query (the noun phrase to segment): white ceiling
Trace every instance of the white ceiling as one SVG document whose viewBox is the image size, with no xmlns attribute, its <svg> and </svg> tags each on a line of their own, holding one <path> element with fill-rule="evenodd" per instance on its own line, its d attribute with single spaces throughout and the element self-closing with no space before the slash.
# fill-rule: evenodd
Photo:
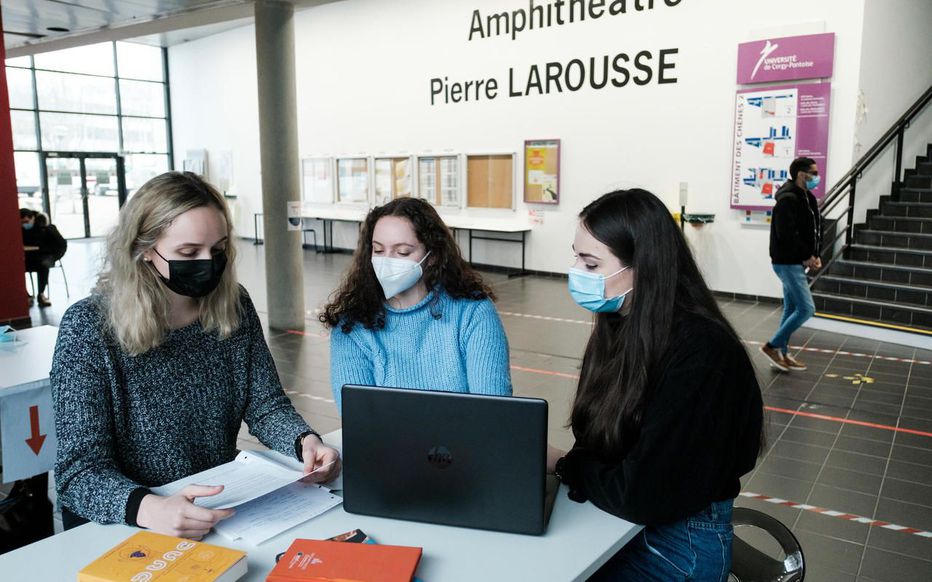
<svg viewBox="0 0 932 582">
<path fill-rule="evenodd" d="M 4 43 L 8 58 L 99 42 L 128 39 L 163 46 L 168 46 L 214 34 L 252 22 L 254 11 L 253 0 L 0 0 L 3 21 Z M 334 0 L 285 0 L 293 3 L 299 8 L 317 5 Z"/>
</svg>

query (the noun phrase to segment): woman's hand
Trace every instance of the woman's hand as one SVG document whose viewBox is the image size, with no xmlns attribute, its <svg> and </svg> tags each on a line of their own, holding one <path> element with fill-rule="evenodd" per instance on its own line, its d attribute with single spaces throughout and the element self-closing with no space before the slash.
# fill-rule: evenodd
<svg viewBox="0 0 932 582">
<path fill-rule="evenodd" d="M 335 449 L 323 444 L 319 437 L 312 434 L 305 437 L 302 441 L 302 457 L 304 461 L 304 472 L 306 476 L 303 480 L 307 482 L 318 483 L 325 483 L 333 480 L 339 475 L 341 468 L 340 453 Z"/>
<path fill-rule="evenodd" d="M 209 509 L 195 505 L 194 500 L 198 497 L 207 497 L 219 494 L 223 490 L 223 486 L 188 485 L 179 493 L 166 497 L 150 494 L 144 497 L 139 508 L 136 521 L 138 525 L 155 532 L 185 538 L 199 539 L 206 535 L 217 522 L 230 517 L 236 512 L 232 509 Z"/>
</svg>

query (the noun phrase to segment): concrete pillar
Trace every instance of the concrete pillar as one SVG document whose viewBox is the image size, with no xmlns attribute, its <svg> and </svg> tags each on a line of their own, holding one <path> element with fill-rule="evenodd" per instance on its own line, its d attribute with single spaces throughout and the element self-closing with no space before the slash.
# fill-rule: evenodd
<svg viewBox="0 0 932 582">
<path fill-rule="evenodd" d="M 265 259 L 269 325 L 273 328 L 303 330 L 305 325 L 303 273 L 303 254 L 300 231 L 287 231 L 287 201 L 300 201 L 300 181 L 297 131 L 294 26 L 294 6 L 288 2 L 279 0 L 256 0 L 255 14 L 260 142 L 264 220 Z"/>
</svg>

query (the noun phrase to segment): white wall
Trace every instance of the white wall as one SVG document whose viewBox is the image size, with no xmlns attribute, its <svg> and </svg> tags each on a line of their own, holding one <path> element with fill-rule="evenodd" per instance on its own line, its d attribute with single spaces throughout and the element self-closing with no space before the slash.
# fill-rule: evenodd
<svg viewBox="0 0 932 582">
<path fill-rule="evenodd" d="M 186 150 L 203 148 L 208 150 L 209 177 L 215 179 L 219 170 L 220 152 L 233 152 L 233 184 L 226 194 L 238 197 L 231 204 L 236 228 L 241 236 L 253 236 L 253 212 L 262 212 L 259 146 L 258 98 L 254 27 L 246 26 L 217 35 L 171 47 L 168 58 L 175 167 L 181 169 Z"/>
<path fill-rule="evenodd" d="M 614 186 L 641 185 L 660 195 L 672 208 L 677 202 L 677 183 L 687 181 L 690 188 L 689 212 L 715 212 L 715 224 L 687 232 L 712 289 L 748 294 L 779 296 L 779 285 L 769 266 L 767 229 L 742 227 L 728 205 L 737 45 L 754 37 L 749 31 L 788 30 L 824 20 L 824 30 L 837 33 L 828 168 L 830 182 L 850 168 L 861 49 L 863 0 L 787 1 L 776 7 L 765 0 L 733 0 L 714 3 L 686 0 L 671 9 L 658 0 L 655 10 L 628 14 L 525 32 L 514 41 L 504 36 L 467 42 L 472 10 L 484 14 L 529 6 L 520 0 L 379 1 L 350 0 L 302 11 L 296 17 L 300 149 L 303 155 L 385 154 L 435 152 L 521 151 L 524 139 L 558 137 L 563 142 L 560 206 L 544 208 L 545 220 L 529 237 L 528 268 L 562 273 L 569 266 L 575 217 L 583 205 Z M 241 211 L 239 230 L 251 235 L 252 209 L 260 207 L 259 194 L 255 64 L 253 30 L 249 27 L 170 49 L 170 64 L 177 161 L 187 148 L 232 149 Z M 676 84 L 622 87 L 517 98 L 507 97 L 508 67 L 522 80 L 530 65 L 624 52 L 656 51 L 676 47 Z M 501 86 L 497 100 L 430 106 L 429 79 L 438 75 L 461 81 L 494 76 Z M 515 265 L 518 260 L 517 246 L 476 243 L 475 261 Z M 352 245 L 355 227 L 337 228 L 336 244 Z M 528 207 L 519 201 L 517 215 L 526 216 Z"/>
<path fill-rule="evenodd" d="M 920 96 L 932 83 L 932 67 L 929 60 L 932 53 L 932 3 L 928 0 L 866 0 L 864 8 L 864 26 L 861 56 L 859 89 L 862 95 L 861 111 L 856 124 L 854 152 L 856 158 L 861 157 Z M 894 163 L 894 149 L 892 146 L 864 175 L 858 186 L 856 222 L 863 221 L 867 209 L 877 207 L 880 195 L 890 194 Z M 904 169 L 913 167 L 916 156 L 925 154 L 927 144 L 932 142 L 932 107 L 927 106 L 926 111 L 906 132 L 903 163 Z"/>
</svg>

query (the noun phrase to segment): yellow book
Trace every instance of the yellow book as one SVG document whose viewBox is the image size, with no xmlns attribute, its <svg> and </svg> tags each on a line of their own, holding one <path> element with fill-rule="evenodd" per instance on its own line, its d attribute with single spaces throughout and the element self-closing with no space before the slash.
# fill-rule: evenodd
<svg viewBox="0 0 932 582">
<path fill-rule="evenodd" d="M 77 576 L 78 582 L 235 582 L 247 572 L 247 561 L 245 552 L 142 530 L 120 543 L 80 571 Z"/>
</svg>

